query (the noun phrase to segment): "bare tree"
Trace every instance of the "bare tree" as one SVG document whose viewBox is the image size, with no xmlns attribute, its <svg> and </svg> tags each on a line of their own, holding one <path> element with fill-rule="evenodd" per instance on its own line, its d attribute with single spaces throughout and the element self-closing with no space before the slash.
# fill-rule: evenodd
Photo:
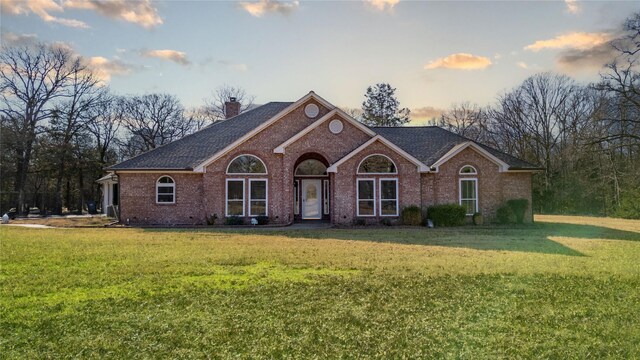
<svg viewBox="0 0 640 360">
<path fill-rule="evenodd" d="M 439 122 L 439 126 L 472 140 L 482 142 L 487 142 L 488 130 L 487 128 L 488 124 L 487 111 L 476 104 L 472 104 L 467 101 L 462 103 L 453 105 L 441 115 Z"/>
<path fill-rule="evenodd" d="M 255 96 L 247 94 L 245 90 L 239 87 L 224 84 L 224 85 L 217 87 L 213 92 L 211 97 L 204 99 L 205 104 L 202 110 L 200 110 L 203 116 L 213 122 L 219 121 L 225 119 L 225 103 L 229 101 L 231 98 L 235 98 L 240 104 L 240 113 L 244 112 L 252 108 L 254 104 Z"/>
<path fill-rule="evenodd" d="M 154 93 L 145 95 L 128 97 L 125 101 L 126 110 L 123 125 L 131 134 L 125 147 L 126 155 L 131 156 L 150 150 L 178 139 L 195 131 L 195 124 L 193 119 L 184 117 L 184 109 L 177 97 L 167 94 Z"/>
<path fill-rule="evenodd" d="M 121 97 L 111 95 L 104 92 L 102 100 L 98 102 L 96 106 L 92 108 L 89 114 L 91 120 L 88 124 L 87 130 L 92 134 L 98 153 L 98 159 L 101 169 L 110 163 L 117 159 L 109 159 L 109 152 L 113 152 L 113 147 L 117 140 L 121 125 L 125 116 L 125 99 Z"/>
<path fill-rule="evenodd" d="M 73 76 L 85 69 L 85 65 L 78 56 L 73 55 L 70 50 L 59 46 L 51 46 L 43 44 L 30 44 L 12 47 L 3 47 L 0 52 L 0 91 L 2 102 L 1 112 L 8 128 L 16 138 L 15 148 L 16 160 L 16 166 L 14 188 L 18 194 L 17 207 L 20 212 L 25 211 L 25 190 L 34 144 L 38 135 L 42 130 L 42 123 L 51 118 L 57 98 L 69 96 L 67 89 Z"/>
</svg>

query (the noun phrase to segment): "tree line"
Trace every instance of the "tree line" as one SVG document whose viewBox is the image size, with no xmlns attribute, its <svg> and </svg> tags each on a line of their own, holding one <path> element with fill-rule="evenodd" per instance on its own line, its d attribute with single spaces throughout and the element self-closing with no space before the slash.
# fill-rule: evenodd
<svg viewBox="0 0 640 360">
<path fill-rule="evenodd" d="M 602 68 L 599 82 L 582 85 L 569 76 L 547 72 L 533 75 L 514 88 L 499 95 L 495 104 L 485 107 L 467 103 L 453 105 L 439 118 L 431 122 L 473 140 L 484 143 L 540 166 L 545 170 L 533 176 L 533 209 L 539 213 L 585 214 L 640 218 L 640 13 L 636 13 L 626 20 L 623 33 L 609 44 L 616 58 Z"/>
<path fill-rule="evenodd" d="M 241 89 L 227 85 L 219 86 L 201 107 L 186 109 L 175 95 L 163 93 L 153 93 L 141 95 L 119 95 L 112 93 L 85 59 L 63 46 L 40 43 L 29 43 L 12 46 L 3 46 L 0 52 L 0 211 L 5 212 L 13 208 L 20 213 L 27 213 L 31 207 L 46 213 L 81 212 L 88 200 L 101 200 L 100 191 L 95 180 L 103 176 L 105 167 L 178 139 L 224 118 L 224 104 L 231 96 L 243 101 L 243 111 L 252 105 L 253 99 Z"/>
</svg>

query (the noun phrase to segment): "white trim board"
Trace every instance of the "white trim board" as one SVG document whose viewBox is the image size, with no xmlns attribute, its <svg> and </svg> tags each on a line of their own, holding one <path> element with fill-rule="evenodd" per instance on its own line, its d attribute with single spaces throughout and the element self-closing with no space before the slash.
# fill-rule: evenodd
<svg viewBox="0 0 640 360">
<path fill-rule="evenodd" d="M 206 167 L 246 141 L 256 135 L 300 106 L 309 100 L 313 99 L 314 100 L 331 110 L 335 109 L 335 106 L 330 103 L 311 90 L 309 93 L 286 108 L 254 129 L 235 141 L 234 142 L 210 157 L 206 160 L 194 167 L 194 172 L 206 172 Z"/>
<path fill-rule="evenodd" d="M 357 148 L 330 166 L 327 170 L 328 173 L 332 172 L 336 173 L 339 166 L 375 142 L 379 141 L 388 147 L 392 150 L 417 166 L 417 170 L 421 173 L 425 173 L 430 172 L 430 168 L 417 159 L 400 148 L 385 138 L 380 135 L 376 135 L 368 141 L 361 145 Z"/>
<path fill-rule="evenodd" d="M 439 172 L 439 167 L 459 153 L 465 149 L 470 147 L 481 155 L 482 155 L 492 162 L 499 166 L 499 172 L 505 172 L 509 170 L 509 165 L 492 154 L 490 153 L 479 145 L 471 141 L 467 141 L 456 145 L 452 148 L 443 156 L 432 165 L 432 168 L 435 168 L 434 172 Z"/>
<path fill-rule="evenodd" d="M 314 129 L 318 127 L 325 122 L 338 116 L 347 121 L 352 125 L 359 129 L 368 135 L 373 137 L 377 134 L 366 126 L 353 118 L 340 109 L 336 108 L 327 113 L 327 114 L 304 129 L 278 146 L 272 152 L 284 155 L 286 147 L 287 147 L 295 142 Z"/>
</svg>

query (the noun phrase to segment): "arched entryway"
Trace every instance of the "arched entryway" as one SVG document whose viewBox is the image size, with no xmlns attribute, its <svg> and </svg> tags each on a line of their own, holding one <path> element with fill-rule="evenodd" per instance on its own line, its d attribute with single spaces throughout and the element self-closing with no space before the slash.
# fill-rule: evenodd
<svg viewBox="0 0 640 360">
<path fill-rule="evenodd" d="M 329 177 L 326 170 L 329 165 L 327 161 L 322 155 L 315 153 L 308 153 L 301 156 L 296 162 L 294 168 L 294 219 L 298 221 L 307 220 L 328 220 L 330 212 L 330 184 Z"/>
</svg>

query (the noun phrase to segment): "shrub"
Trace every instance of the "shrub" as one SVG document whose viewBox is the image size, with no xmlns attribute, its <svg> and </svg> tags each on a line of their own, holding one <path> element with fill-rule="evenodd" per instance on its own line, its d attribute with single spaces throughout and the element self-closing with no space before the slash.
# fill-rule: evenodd
<svg viewBox="0 0 640 360">
<path fill-rule="evenodd" d="M 240 217 L 236 216 L 226 217 L 225 224 L 228 225 L 243 225 L 244 223 L 244 219 Z"/>
<path fill-rule="evenodd" d="M 466 215 L 466 209 L 462 206 L 455 204 L 444 204 L 440 205 L 435 205 L 428 208 L 427 211 L 428 218 L 432 220 L 435 226 L 458 226 L 464 224 L 465 219 Z"/>
<path fill-rule="evenodd" d="M 505 204 L 506 205 L 504 205 L 497 209 L 496 216 L 498 223 L 503 224 L 509 224 L 514 222 L 515 218 L 512 208 Z"/>
<path fill-rule="evenodd" d="M 621 198 L 620 205 L 615 213 L 615 216 L 628 219 L 640 219 L 640 192 L 636 192 L 635 194 L 631 191 L 627 193 L 623 193 L 623 195 Z"/>
<path fill-rule="evenodd" d="M 519 199 L 512 199 L 507 201 L 507 205 L 511 208 L 515 216 L 516 222 L 521 225 L 524 221 L 525 213 L 528 207 L 528 200 L 523 198 Z"/>
<path fill-rule="evenodd" d="M 381 225 L 386 226 L 390 226 L 394 224 L 392 222 L 391 219 L 387 218 L 383 218 L 380 222 Z"/>
<path fill-rule="evenodd" d="M 258 223 L 258 225 L 266 225 L 268 224 L 270 220 L 268 216 L 257 216 L 256 219 Z"/>
<path fill-rule="evenodd" d="M 414 205 L 403 208 L 401 215 L 402 225 L 417 226 L 421 225 L 422 221 L 422 211 L 420 207 Z"/>
<path fill-rule="evenodd" d="M 366 223 L 365 219 L 361 218 L 357 218 L 355 219 L 354 220 L 354 225 L 357 226 L 365 226 L 366 224 Z"/>
</svg>

